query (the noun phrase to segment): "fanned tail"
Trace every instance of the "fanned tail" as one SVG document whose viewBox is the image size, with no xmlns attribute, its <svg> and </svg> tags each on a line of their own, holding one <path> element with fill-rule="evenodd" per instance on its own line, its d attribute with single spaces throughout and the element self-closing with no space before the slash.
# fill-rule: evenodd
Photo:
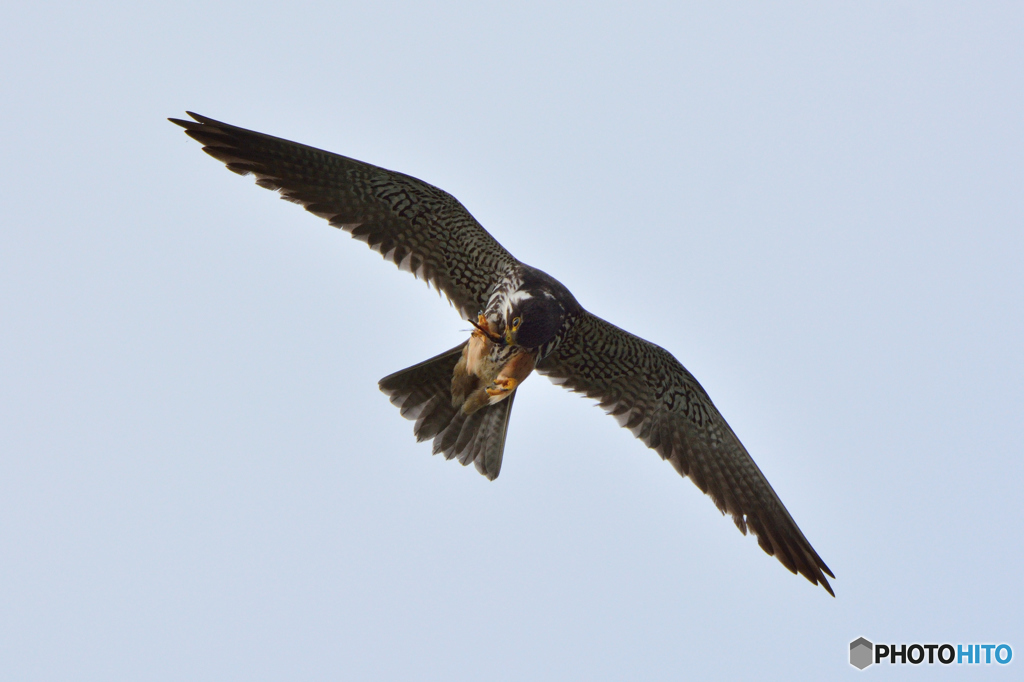
<svg viewBox="0 0 1024 682">
<path fill-rule="evenodd" d="M 509 418 L 515 393 L 498 403 L 486 406 L 467 416 L 460 409 L 452 405 L 451 381 L 466 342 L 456 347 L 418 364 L 385 377 L 379 381 L 380 389 L 400 411 L 403 417 L 415 421 L 414 433 L 418 441 L 433 439 L 433 454 L 443 453 L 446 459 L 456 459 L 465 466 L 473 462 L 479 472 L 491 480 L 497 478 L 500 470 Z"/>
</svg>

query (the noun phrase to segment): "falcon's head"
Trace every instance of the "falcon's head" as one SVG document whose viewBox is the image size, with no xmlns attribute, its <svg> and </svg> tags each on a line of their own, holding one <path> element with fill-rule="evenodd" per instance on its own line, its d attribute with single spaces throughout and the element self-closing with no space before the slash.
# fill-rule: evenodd
<svg viewBox="0 0 1024 682">
<path fill-rule="evenodd" d="M 505 328 L 504 337 L 506 344 L 530 348 L 538 348 L 552 340 L 564 322 L 566 311 L 561 302 L 546 289 L 522 290 L 513 293 L 505 310 Z"/>
</svg>

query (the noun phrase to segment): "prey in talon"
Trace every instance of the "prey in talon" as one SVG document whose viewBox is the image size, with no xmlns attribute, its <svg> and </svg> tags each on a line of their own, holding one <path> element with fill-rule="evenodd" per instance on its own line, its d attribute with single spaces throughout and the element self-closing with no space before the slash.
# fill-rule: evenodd
<svg viewBox="0 0 1024 682">
<path fill-rule="evenodd" d="M 462 355 L 454 370 L 452 380 L 452 407 L 460 408 L 463 414 L 470 415 L 486 405 L 492 405 L 508 397 L 516 388 L 535 368 L 539 348 L 530 349 L 517 344 L 518 331 L 522 325 L 522 317 L 518 316 L 500 325 L 492 323 L 482 312 L 474 324 L 475 328 L 468 343 L 463 348 Z M 504 333 L 500 330 L 503 325 Z"/>
<path fill-rule="evenodd" d="M 789 570 L 834 593 L 825 575 L 834 576 L 801 531 L 756 464 L 696 379 L 665 349 L 629 333 L 581 307 L 571 292 L 554 278 L 514 257 L 450 194 L 417 178 L 350 158 L 190 113 L 191 120 L 170 119 L 233 173 L 254 176 L 259 186 L 275 191 L 366 244 L 399 267 L 433 284 L 474 327 L 469 338 L 455 347 L 381 379 L 378 386 L 405 417 L 415 422 L 413 432 L 418 441 L 432 441 L 433 452 L 474 467 L 491 481 L 499 476 L 512 406 L 518 386 L 534 371 L 573 391 L 591 398 L 682 475 L 690 478 L 743 533 L 753 532 L 761 548 Z M 662 299 L 664 314 L 685 315 L 685 291 L 641 291 L 635 293 L 649 300 Z M 618 261 L 611 257 L 605 264 L 593 263 L 592 277 L 615 276 Z M 646 239 L 641 225 L 626 224 L 631 238 Z M 546 449 L 535 433 L 530 446 Z M 594 235 L 578 234 L 581 245 Z M 675 263 L 687 255 L 671 254 Z M 359 293 L 372 294 L 364 285 Z"/>
</svg>

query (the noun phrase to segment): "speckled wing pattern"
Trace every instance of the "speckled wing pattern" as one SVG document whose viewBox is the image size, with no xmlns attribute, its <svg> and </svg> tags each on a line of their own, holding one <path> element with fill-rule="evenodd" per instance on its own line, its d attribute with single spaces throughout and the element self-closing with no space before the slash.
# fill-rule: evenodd
<svg viewBox="0 0 1024 682">
<path fill-rule="evenodd" d="M 194 121 L 170 119 L 200 143 L 208 154 L 225 163 L 229 170 L 244 175 L 253 173 L 259 186 L 279 191 L 284 199 L 303 205 L 307 210 L 366 243 L 389 260 L 432 283 L 449 298 L 465 319 L 473 319 L 486 303 L 488 290 L 516 261 L 451 194 L 415 178 L 323 150 L 226 124 L 188 111 Z"/>
<path fill-rule="evenodd" d="M 835 577 L 814 551 L 758 468 L 697 381 L 671 354 L 582 310 L 564 287 L 552 279 L 549 284 L 564 291 L 569 314 L 535 369 L 568 388 L 599 400 L 600 405 L 712 498 L 721 511 L 730 513 L 741 532 L 753 531 L 761 547 L 788 568 L 835 595 L 825 576 Z M 465 319 L 471 320 L 487 306 L 489 295 L 517 284 L 516 273 L 523 268 L 449 193 L 412 177 L 308 146 L 237 127 L 189 112 L 194 121 L 170 119 L 203 145 L 203 149 L 238 174 L 254 174 L 258 185 L 271 189 L 363 241 L 386 258 L 430 282 L 447 295 Z M 466 465 L 472 462 L 489 480 L 498 477 L 515 391 L 506 399 L 467 415 L 452 405 L 451 380 L 465 344 L 380 380 L 380 387 L 407 418 L 414 420 L 417 440 L 433 439 L 433 451 Z"/>
<path fill-rule="evenodd" d="M 799 573 L 835 596 L 824 574 L 835 577 L 804 536 L 762 473 L 695 378 L 667 351 L 584 311 L 578 316 L 557 348 L 537 365 L 537 371 L 548 376 L 555 383 L 594 399 L 635 435 L 710 496 L 721 511 L 730 513 L 737 527 L 746 535 L 748 528 L 756 535 L 759 545 L 792 572 Z"/>
</svg>

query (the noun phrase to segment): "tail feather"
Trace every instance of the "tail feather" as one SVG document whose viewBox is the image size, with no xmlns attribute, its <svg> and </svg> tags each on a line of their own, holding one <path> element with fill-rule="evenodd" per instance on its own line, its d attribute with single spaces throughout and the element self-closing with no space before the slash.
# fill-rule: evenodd
<svg viewBox="0 0 1024 682">
<path fill-rule="evenodd" d="M 462 354 L 464 344 L 409 368 L 402 370 L 380 380 L 379 387 L 400 410 L 402 416 L 415 421 L 414 433 L 418 441 L 433 439 L 433 454 L 442 453 L 447 460 L 455 458 L 464 465 L 473 462 L 480 473 L 493 481 L 499 474 L 512 404 L 515 393 L 498 403 L 486 406 L 467 416 L 459 408 L 452 405 L 451 384 L 454 369 Z"/>
</svg>

